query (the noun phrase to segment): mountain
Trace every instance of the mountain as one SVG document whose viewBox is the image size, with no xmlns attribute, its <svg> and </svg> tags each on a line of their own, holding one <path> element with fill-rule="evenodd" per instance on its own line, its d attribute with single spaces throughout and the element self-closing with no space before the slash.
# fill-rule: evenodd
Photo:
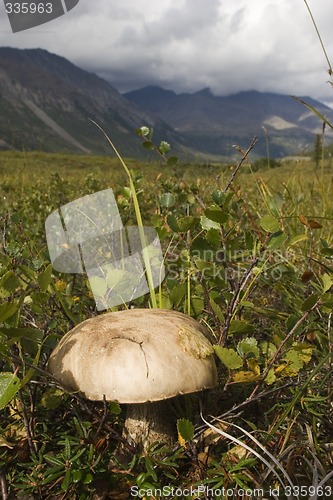
<svg viewBox="0 0 333 500">
<path fill-rule="evenodd" d="M 127 99 L 157 116 L 166 122 L 182 135 L 188 144 L 204 152 L 216 155 L 229 156 L 233 154 L 232 144 L 246 149 L 255 135 L 259 140 L 254 153 L 266 157 L 268 147 L 271 157 L 280 157 L 292 154 L 298 154 L 307 149 L 313 149 L 315 135 L 322 132 L 322 122 L 316 115 L 290 96 L 271 93 L 263 93 L 255 91 L 242 92 L 228 96 L 216 96 L 207 88 L 195 93 L 184 93 L 180 94 L 154 86 L 150 86 L 124 94 Z M 316 109 L 333 123 L 333 110 L 323 104 L 308 97 L 301 97 L 305 102 Z"/>
<path fill-rule="evenodd" d="M 110 84 L 96 75 L 80 69 L 64 58 L 40 49 L 31 49 L 25 50 L 3 47 L 0 51 L 0 148 L 10 148 L 30 150 L 35 149 L 54 152 L 58 151 L 101 154 L 110 154 L 111 150 L 103 135 L 89 119 L 93 120 L 104 128 L 122 155 L 135 157 L 147 154 L 142 147 L 140 140 L 135 133 L 135 129 L 144 125 L 153 127 L 156 140 L 166 140 L 172 144 L 176 154 L 189 152 L 182 137 L 160 119 L 141 109 L 123 96 Z"/>
<path fill-rule="evenodd" d="M 246 149 L 255 135 L 260 139 L 253 153 L 258 156 L 266 156 L 268 148 L 271 157 L 279 157 L 304 151 L 313 148 L 316 133 L 321 133 L 322 123 L 318 117 L 290 96 L 250 91 L 228 96 L 215 96 L 208 88 L 195 93 L 177 94 L 173 91 L 151 86 L 122 95 L 108 82 L 94 74 L 79 68 L 64 58 L 41 49 L 20 49 L 1 47 L 0 52 L 0 148 L 8 148 L 57 152 L 77 152 L 87 154 L 111 154 L 111 149 L 103 135 L 89 119 L 93 120 L 103 127 L 123 157 L 153 157 L 152 153 L 145 151 L 134 129 L 144 125 L 154 128 L 154 141 L 166 140 L 172 144 L 172 153 L 184 159 L 212 160 L 226 158 L 235 154 L 234 144 Z M 333 111 L 321 103 L 305 97 L 304 100 L 333 122 Z"/>
</svg>

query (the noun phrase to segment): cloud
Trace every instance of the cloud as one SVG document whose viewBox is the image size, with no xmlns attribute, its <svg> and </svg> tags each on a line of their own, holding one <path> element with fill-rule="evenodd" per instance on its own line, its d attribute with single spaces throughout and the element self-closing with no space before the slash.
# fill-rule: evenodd
<svg viewBox="0 0 333 500">
<path fill-rule="evenodd" d="M 223 95 L 251 89 L 301 95 L 309 95 L 327 100 L 333 100 L 332 89 L 328 84 L 327 63 L 304 2 L 293 2 L 289 0 L 208 0 L 158 0 L 123 0 L 119 2 L 81 0 L 75 9 L 48 25 L 13 35 L 4 16 L 0 23 L 0 44 L 23 48 L 40 47 L 65 57 L 81 67 L 94 72 L 107 79 L 123 92 L 146 85 L 155 84 L 181 92 L 193 92 L 209 86 L 214 93 Z M 328 53 L 333 55 L 333 41 L 331 37 L 331 22 L 333 15 L 333 2 L 329 0 L 308 0 Z"/>
</svg>

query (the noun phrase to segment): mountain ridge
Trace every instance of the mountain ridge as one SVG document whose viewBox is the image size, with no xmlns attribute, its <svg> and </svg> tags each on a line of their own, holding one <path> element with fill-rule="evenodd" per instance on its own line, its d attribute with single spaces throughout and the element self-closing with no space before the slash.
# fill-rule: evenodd
<svg viewBox="0 0 333 500">
<path fill-rule="evenodd" d="M 156 137 L 173 143 L 177 152 L 190 152 L 183 139 L 168 125 L 158 118 L 151 115 L 126 99 L 108 82 L 96 75 L 79 68 L 65 58 L 41 49 L 16 49 L 8 47 L 0 47 L 0 136 L 1 144 L 15 149 L 40 149 L 46 151 L 81 152 L 79 153 L 109 154 L 111 150 L 103 135 L 89 119 L 93 120 L 104 128 L 124 156 L 141 157 L 147 155 L 135 133 L 135 129 L 143 125 L 154 127 Z"/>
<path fill-rule="evenodd" d="M 185 138 L 190 145 L 195 145 L 199 149 L 213 154 L 222 155 L 235 144 L 245 147 L 255 135 L 260 138 L 256 150 L 264 157 L 267 153 L 267 141 L 269 141 L 270 153 L 276 157 L 299 153 L 312 147 L 316 134 L 322 132 L 322 123 L 317 116 L 295 99 L 288 95 L 253 90 L 241 92 L 227 96 L 215 96 L 208 87 L 197 92 L 176 94 L 175 92 L 155 86 L 148 86 L 141 89 L 124 94 L 126 98 L 164 120 Z M 333 121 L 333 110 L 324 104 L 309 97 L 300 98 Z"/>
</svg>

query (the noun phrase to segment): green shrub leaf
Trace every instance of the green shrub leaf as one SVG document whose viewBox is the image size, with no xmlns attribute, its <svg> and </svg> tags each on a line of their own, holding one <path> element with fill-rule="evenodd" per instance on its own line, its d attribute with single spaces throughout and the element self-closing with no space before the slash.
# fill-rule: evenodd
<svg viewBox="0 0 333 500">
<path fill-rule="evenodd" d="M 257 345 L 257 340 L 252 337 L 248 337 L 243 339 L 238 343 L 237 348 L 238 353 L 242 356 L 259 358 L 259 349 Z"/>
<path fill-rule="evenodd" d="M 53 267 L 52 268 L 52 264 L 49 264 L 45 270 L 41 273 L 38 276 L 37 280 L 40 288 L 42 292 L 46 292 L 49 285 L 50 285 Z"/>
<path fill-rule="evenodd" d="M 194 436 L 194 426 L 190 420 L 186 419 L 179 419 L 177 422 L 177 427 L 178 433 L 185 442 L 188 442 L 192 440 Z"/>
<path fill-rule="evenodd" d="M 220 224 L 224 224 L 228 220 L 229 216 L 228 213 L 224 212 L 221 210 L 217 208 L 212 208 L 214 209 L 206 209 L 204 213 L 207 218 L 211 220 Z"/>
<path fill-rule="evenodd" d="M 253 333 L 254 329 L 254 326 L 249 323 L 245 321 L 236 320 L 232 320 L 234 321 L 231 321 L 228 333 L 231 334 L 248 334 Z"/>
<path fill-rule="evenodd" d="M 273 216 L 271 215 L 267 215 L 262 218 L 261 218 L 259 222 L 261 227 L 267 232 L 274 233 L 280 230 L 280 226 L 279 221 Z"/>
<path fill-rule="evenodd" d="M 169 193 L 164 193 L 160 198 L 160 203 L 161 207 L 165 208 L 169 208 L 175 205 L 176 201 L 176 196 L 171 193 L 167 192 Z"/>
<path fill-rule="evenodd" d="M 222 362 L 228 369 L 237 369 L 242 367 L 243 365 L 243 361 L 241 357 L 234 349 L 230 348 L 226 348 L 216 345 L 213 346 L 215 352 L 218 357 Z"/>
<path fill-rule="evenodd" d="M 4 408 L 11 400 L 15 395 L 20 388 L 20 380 L 15 374 L 11 373 L 3 372 L 5 373 L 0 373 L 0 409 Z"/>
</svg>

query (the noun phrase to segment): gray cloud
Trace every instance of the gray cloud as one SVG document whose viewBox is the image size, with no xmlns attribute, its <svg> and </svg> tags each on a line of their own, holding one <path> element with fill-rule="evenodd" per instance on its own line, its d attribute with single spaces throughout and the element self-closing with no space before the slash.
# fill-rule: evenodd
<svg viewBox="0 0 333 500">
<path fill-rule="evenodd" d="M 326 83 L 329 78 L 326 61 L 304 2 L 285 0 L 197 0 L 142 0 L 99 0 L 95 2 L 81 0 L 77 7 L 67 14 L 47 25 L 14 35 L 10 31 L 9 24 L 3 14 L 0 23 L 0 44 L 23 48 L 40 47 L 65 57 L 81 67 L 94 72 L 107 79 L 122 92 L 150 84 L 156 84 L 181 92 L 196 91 L 209 86 L 215 94 L 225 94 L 252 89 L 310 96 L 333 102 L 332 86 Z M 333 2 L 329 0 L 308 0 L 328 53 L 333 55 L 333 41 L 331 35 L 331 21 L 333 17 Z"/>
</svg>

